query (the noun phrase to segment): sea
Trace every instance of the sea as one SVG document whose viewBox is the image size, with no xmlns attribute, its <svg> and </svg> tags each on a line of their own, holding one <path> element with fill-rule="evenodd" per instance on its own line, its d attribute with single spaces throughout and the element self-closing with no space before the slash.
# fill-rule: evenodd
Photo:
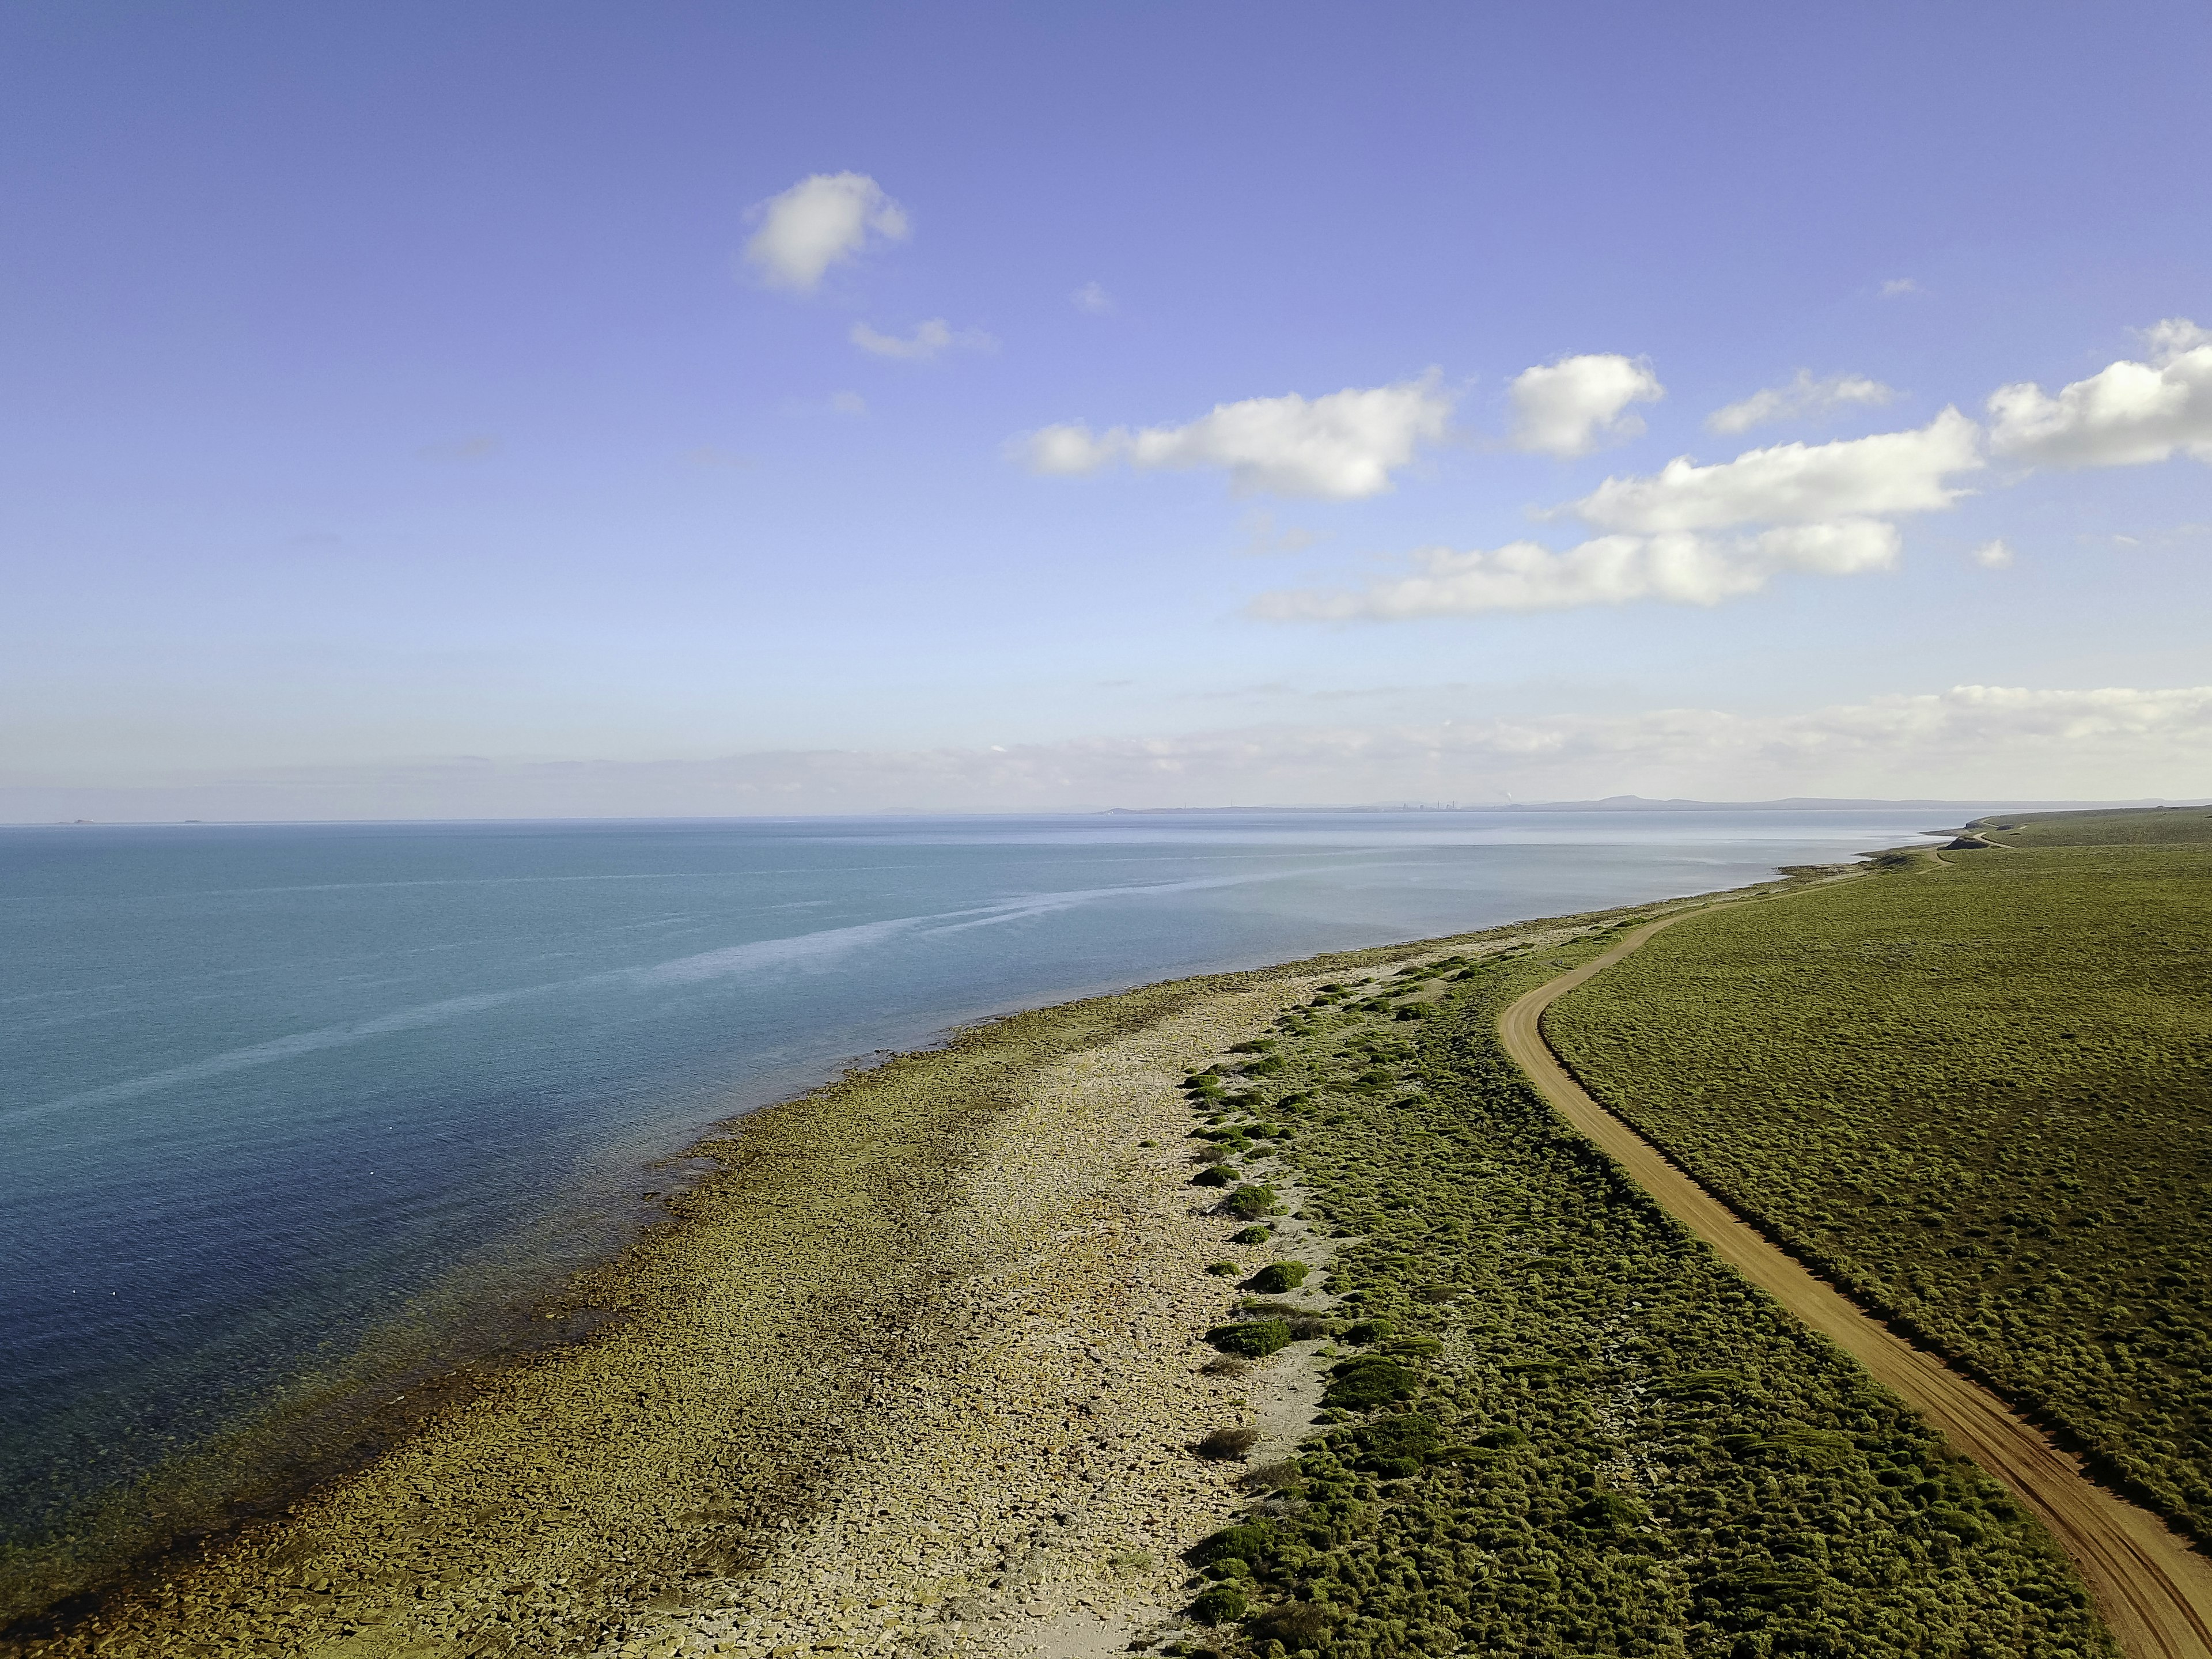
<svg viewBox="0 0 2212 1659">
<path fill-rule="evenodd" d="M 698 1173 L 684 1155 L 706 1129 L 862 1063 L 998 1014 L 1165 979 L 1716 889 L 1926 837 L 1928 810 L 1272 811 L 750 820 L 0 828 L 0 1614 L 76 1586 L 110 1553 L 207 1526 L 273 1492 L 346 1431 L 346 1412 L 517 1340 L 536 1302 L 660 1218 L 658 1199 Z"/>
</svg>

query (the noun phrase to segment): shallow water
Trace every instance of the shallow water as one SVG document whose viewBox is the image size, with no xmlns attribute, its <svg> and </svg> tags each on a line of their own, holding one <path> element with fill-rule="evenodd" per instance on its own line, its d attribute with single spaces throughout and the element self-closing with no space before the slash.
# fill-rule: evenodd
<svg viewBox="0 0 2212 1659">
<path fill-rule="evenodd" d="M 843 1062 L 996 1012 L 1173 976 L 1728 886 L 1915 837 L 1925 813 L 1869 812 L 1185 814 L 675 823 L 120 827 L 0 830 L 0 1539 L 23 1542 L 64 1523 L 70 1511 L 315 1389 L 468 1352 L 507 1332 L 506 1312 L 629 1236 L 652 1212 L 641 1195 L 682 1179 L 665 1167 L 707 1125 L 832 1074 Z"/>
</svg>

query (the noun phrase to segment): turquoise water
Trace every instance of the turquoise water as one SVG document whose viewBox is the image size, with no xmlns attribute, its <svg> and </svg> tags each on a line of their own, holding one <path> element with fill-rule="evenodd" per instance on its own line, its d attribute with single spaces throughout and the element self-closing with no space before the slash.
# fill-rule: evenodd
<svg viewBox="0 0 2212 1659">
<path fill-rule="evenodd" d="M 0 1538 L 22 1543 L 65 1523 L 74 1506 L 143 1477 L 305 1391 L 460 1354 L 508 1334 L 510 1312 L 572 1267 L 607 1254 L 655 1213 L 641 1195 L 682 1178 L 664 1167 L 709 1124 L 794 1091 L 876 1049 L 915 1046 L 961 1021 L 1162 978 L 1741 884 L 1786 863 L 1828 861 L 1912 837 L 1921 814 L 1438 812 L 590 823 L 105 827 L 0 830 Z M 235 1480 L 266 1473 L 226 1451 Z"/>
</svg>

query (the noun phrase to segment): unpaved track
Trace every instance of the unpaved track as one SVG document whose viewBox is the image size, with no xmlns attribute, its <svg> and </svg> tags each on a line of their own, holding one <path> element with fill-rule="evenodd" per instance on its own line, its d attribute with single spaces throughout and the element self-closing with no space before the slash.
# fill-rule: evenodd
<svg viewBox="0 0 2212 1659">
<path fill-rule="evenodd" d="M 1499 1020 L 1503 1044 L 1557 1112 L 1613 1158 L 1662 1206 L 1755 1285 L 1862 1363 L 1870 1374 L 1938 1427 L 1957 1449 L 2006 1485 L 2038 1514 L 2078 1566 L 2116 1638 L 2132 1659 L 2212 1659 L 2212 1565 L 2151 1514 L 2094 1485 L 2076 1462 L 1980 1385 L 1890 1331 L 1763 1237 L 1630 1127 L 1601 1107 L 1565 1070 L 1541 1034 L 1540 1016 L 1553 1002 L 1631 952 L 1657 932 L 1710 906 L 1639 927 L 1601 957 L 1525 994 L 1508 1007 Z"/>
</svg>

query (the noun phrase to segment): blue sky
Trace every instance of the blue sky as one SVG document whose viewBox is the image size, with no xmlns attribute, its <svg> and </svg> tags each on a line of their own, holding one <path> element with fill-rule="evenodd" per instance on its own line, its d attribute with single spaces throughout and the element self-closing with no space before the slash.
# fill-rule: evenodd
<svg viewBox="0 0 2212 1659">
<path fill-rule="evenodd" d="M 2200 107 L 2212 17 L 2202 6 L 19 6 L 0 15 L 0 817 L 740 811 L 1667 794 L 2192 795 L 2212 757 L 2207 562 L 2212 545 L 2212 216 Z"/>
</svg>

